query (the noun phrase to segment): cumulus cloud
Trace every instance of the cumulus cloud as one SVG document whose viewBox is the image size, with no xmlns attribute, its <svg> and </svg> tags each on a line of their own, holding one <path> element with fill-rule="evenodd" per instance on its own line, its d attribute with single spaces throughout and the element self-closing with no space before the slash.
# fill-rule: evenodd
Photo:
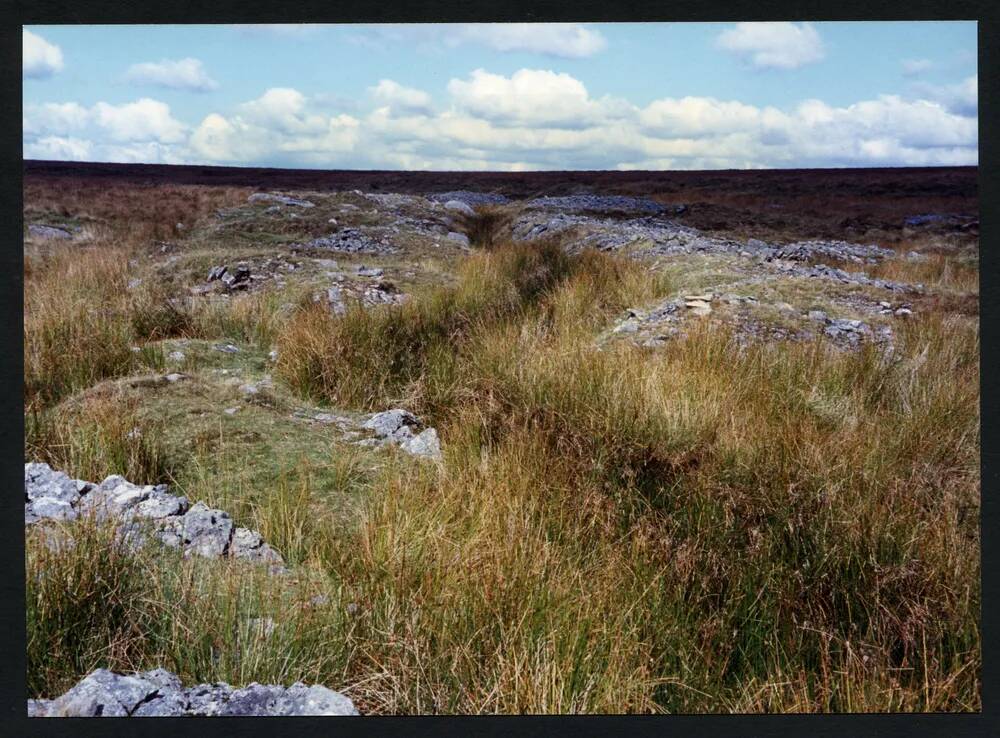
<svg viewBox="0 0 1000 738">
<path fill-rule="evenodd" d="M 382 105 L 404 112 L 429 113 L 432 108 L 432 100 L 429 94 L 421 90 L 404 86 L 390 79 L 382 79 L 376 86 L 370 87 L 369 91 L 375 100 Z"/>
<path fill-rule="evenodd" d="M 258 98 L 238 106 L 237 113 L 228 117 L 215 112 L 206 116 L 193 132 L 189 142 L 192 154 L 201 161 L 224 163 L 243 163 L 266 160 L 281 164 L 333 165 L 340 154 L 353 151 L 358 143 L 359 120 L 346 114 L 330 116 L 314 110 L 310 99 L 294 88 L 271 88 Z"/>
<path fill-rule="evenodd" d="M 132 65 L 125 76 L 129 81 L 138 84 L 148 84 L 161 87 L 199 92 L 208 92 L 218 88 L 218 84 L 207 74 L 200 60 L 193 58 L 186 58 L 178 60 L 162 60 L 158 62 L 148 62 Z"/>
<path fill-rule="evenodd" d="M 23 58 L 22 63 L 22 73 L 24 77 L 40 79 L 49 77 L 63 69 L 63 56 L 60 47 L 49 42 L 40 36 L 24 28 L 22 35 Z"/>
<path fill-rule="evenodd" d="M 755 67 L 765 69 L 793 69 L 819 61 L 824 58 L 825 52 L 821 37 L 809 23 L 773 22 L 743 22 L 721 33 L 716 40 L 718 46 L 747 60 Z"/>
<path fill-rule="evenodd" d="M 932 96 L 885 95 L 847 105 L 832 105 L 814 98 L 786 108 L 760 107 L 740 101 L 697 96 L 657 99 L 642 107 L 615 99 L 593 99 L 583 84 L 569 74 L 524 68 L 508 76 L 477 70 L 464 79 L 451 79 L 446 96 L 436 102 L 426 93 L 385 78 L 369 90 L 365 110 L 353 115 L 333 112 L 322 96 L 309 96 L 293 88 L 269 88 L 255 99 L 208 115 L 190 128 L 174 119 L 167 105 L 145 98 L 125 105 L 61 103 L 26 106 L 24 114 L 25 157 L 129 161 L 185 161 L 205 163 L 321 167 L 481 170 L 578 169 L 734 168 L 975 164 L 978 158 L 977 121 L 961 104 L 944 101 L 946 93 L 960 99 L 966 87 L 975 88 L 975 77 Z"/>
<path fill-rule="evenodd" d="M 490 73 L 482 69 L 476 69 L 468 80 L 452 79 L 447 88 L 456 106 L 471 114 L 494 122 L 511 125 L 541 125 L 576 128 L 624 114 L 628 105 L 611 99 L 593 100 L 581 82 L 568 74 L 543 70 L 521 69 L 509 77 Z"/>
</svg>

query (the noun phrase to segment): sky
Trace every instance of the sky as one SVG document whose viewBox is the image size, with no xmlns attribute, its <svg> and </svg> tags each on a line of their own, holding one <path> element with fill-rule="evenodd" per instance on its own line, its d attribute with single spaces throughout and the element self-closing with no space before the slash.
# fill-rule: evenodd
<svg viewBox="0 0 1000 738">
<path fill-rule="evenodd" d="M 23 28 L 23 156 L 32 159 L 343 169 L 482 170 L 679 169 L 972 165 L 978 162 L 977 24 L 973 22 L 862 22 L 537 24 L 30 26 Z"/>
</svg>

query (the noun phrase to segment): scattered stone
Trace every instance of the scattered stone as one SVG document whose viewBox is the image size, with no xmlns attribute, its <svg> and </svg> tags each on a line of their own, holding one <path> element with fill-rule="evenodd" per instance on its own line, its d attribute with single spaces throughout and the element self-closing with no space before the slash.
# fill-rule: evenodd
<svg viewBox="0 0 1000 738">
<path fill-rule="evenodd" d="M 355 271 L 359 276 L 370 277 L 380 277 L 384 275 L 383 268 L 367 267 L 363 265 L 357 266 Z"/>
<path fill-rule="evenodd" d="M 185 361 L 186 356 L 183 352 L 179 351 L 172 351 L 167 356 L 168 360 L 179 363 Z"/>
<path fill-rule="evenodd" d="M 177 676 L 162 668 L 126 676 L 104 669 L 97 669 L 89 674 L 63 695 L 53 700 L 28 700 L 28 717 L 166 717 L 201 716 L 346 716 L 359 714 L 352 701 L 344 695 L 320 685 L 309 686 L 298 682 L 289 687 L 253 684 L 237 690 L 225 683 L 201 684 L 185 689 Z M 269 618 L 251 619 L 251 627 L 259 629 L 267 637 L 274 629 L 274 621 Z"/>
<path fill-rule="evenodd" d="M 902 307 L 895 310 L 894 315 L 898 317 L 906 317 L 912 315 L 912 310 L 906 307 Z"/>
<path fill-rule="evenodd" d="M 828 319 L 827 313 L 823 311 L 816 310 L 812 310 L 808 312 L 807 317 L 811 320 L 816 321 L 821 323 L 825 323 Z"/>
<path fill-rule="evenodd" d="M 231 344 L 217 344 L 212 347 L 216 350 L 225 353 L 237 353 L 241 350 L 235 345 L 230 343 Z"/>
<path fill-rule="evenodd" d="M 231 407 L 223 410 L 224 413 L 231 416 L 236 414 L 239 410 L 241 408 L 237 407 Z"/>
<path fill-rule="evenodd" d="M 650 214 L 659 214 L 665 211 L 666 207 L 659 203 L 648 199 L 619 196 L 572 195 L 559 197 L 542 197 L 531 200 L 525 204 L 527 208 L 557 210 L 613 212 L 640 212 Z"/>
<path fill-rule="evenodd" d="M 169 383 L 175 383 L 185 378 L 185 375 L 178 373 L 172 373 L 165 375 L 165 380 Z"/>
<path fill-rule="evenodd" d="M 304 200 L 274 193 L 255 193 L 249 196 L 248 201 L 252 203 L 259 202 L 272 202 L 281 205 L 308 208 L 314 207 L 314 203 Z"/>
<path fill-rule="evenodd" d="M 509 202 L 508 198 L 501 194 L 489 193 L 483 193 L 468 191 L 454 191 L 430 195 L 429 199 L 434 202 L 445 203 L 452 201 L 458 201 L 470 206 L 489 205 L 501 205 Z"/>
<path fill-rule="evenodd" d="M 227 273 L 227 267 L 224 265 L 218 265 L 212 267 L 209 271 L 207 277 L 208 282 L 215 281 L 221 279 L 223 275 Z"/>
<path fill-rule="evenodd" d="M 317 238 L 303 244 L 293 244 L 298 247 L 323 249 L 347 253 L 386 254 L 395 253 L 396 249 L 383 240 L 377 240 L 359 228 L 344 228 L 336 233 L 330 235 Z"/>
<path fill-rule="evenodd" d="M 709 301 L 698 299 L 686 300 L 684 304 L 695 316 L 704 316 L 708 315 L 713 311 Z"/>
</svg>

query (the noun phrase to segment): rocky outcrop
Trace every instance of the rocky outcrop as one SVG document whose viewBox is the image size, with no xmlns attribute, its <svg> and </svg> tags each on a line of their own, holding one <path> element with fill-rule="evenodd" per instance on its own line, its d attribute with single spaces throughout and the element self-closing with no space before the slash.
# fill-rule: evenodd
<svg viewBox="0 0 1000 738">
<path fill-rule="evenodd" d="M 359 442 L 365 445 L 395 445 L 405 451 L 414 455 L 439 460 L 441 456 L 440 442 L 436 430 L 432 428 L 426 428 L 418 418 L 406 410 L 397 408 L 371 415 L 363 424 L 363 428 L 372 432 L 376 437 Z"/>
<path fill-rule="evenodd" d="M 92 516 L 99 520 L 117 522 L 119 535 L 139 546 L 152 537 L 168 546 L 182 549 L 185 556 L 200 556 L 209 558 L 230 557 L 266 564 L 276 573 L 283 570 L 283 560 L 279 553 L 269 546 L 256 531 L 236 526 L 227 512 L 211 508 L 201 501 L 191 507 L 186 497 L 171 494 L 166 485 L 135 485 L 119 475 L 108 476 L 100 485 L 71 478 L 63 472 L 52 470 L 46 463 L 25 463 L 25 525 L 33 525 L 46 520 L 72 521 L 82 516 Z"/>
<path fill-rule="evenodd" d="M 28 717 L 172 717 L 195 716 L 352 716 L 360 714 L 347 696 L 321 685 L 308 686 L 300 682 L 287 687 L 254 683 L 238 689 L 224 683 L 200 684 L 185 689 L 176 675 L 162 668 L 128 675 L 119 674 L 105 669 L 98 669 L 90 673 L 63 695 L 53 700 L 27 700 Z"/>
</svg>

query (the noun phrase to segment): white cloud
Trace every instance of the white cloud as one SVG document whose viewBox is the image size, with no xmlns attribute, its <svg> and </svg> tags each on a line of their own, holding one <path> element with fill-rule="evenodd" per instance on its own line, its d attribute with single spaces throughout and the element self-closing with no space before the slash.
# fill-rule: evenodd
<svg viewBox="0 0 1000 738">
<path fill-rule="evenodd" d="M 950 111 L 959 115 L 970 116 L 976 116 L 978 112 L 978 74 L 966 78 L 959 82 L 951 85 L 915 84 L 913 89 L 918 95 L 937 102 L 944 106 Z"/>
<path fill-rule="evenodd" d="M 96 124 L 107 131 L 113 140 L 121 142 L 154 141 L 165 143 L 176 143 L 183 139 L 186 126 L 172 117 L 169 107 L 165 103 L 147 98 L 143 98 L 135 102 L 115 106 L 101 101 L 92 108 L 91 115 Z"/>
<path fill-rule="evenodd" d="M 543 70 L 521 69 L 508 78 L 477 68 L 468 80 L 452 79 L 446 87 L 457 107 L 475 116 L 507 125 L 543 125 L 574 128 L 581 127 L 625 113 L 628 105 L 611 99 L 593 100 L 581 82 L 568 74 Z"/>
<path fill-rule="evenodd" d="M 606 48 L 607 42 L 601 33 L 578 24 L 556 23 L 493 23 L 489 24 L 461 24 L 450 30 L 449 43 L 477 43 L 502 52 L 528 52 L 566 58 L 581 58 L 593 56 Z"/>
<path fill-rule="evenodd" d="M 158 62 L 148 62 L 131 65 L 125 77 L 133 83 L 146 84 L 173 89 L 207 92 L 218 88 L 218 84 L 208 76 L 200 60 L 193 58 L 186 58 L 178 60 L 162 60 Z"/>
<path fill-rule="evenodd" d="M 377 102 L 396 110 L 423 113 L 429 113 L 432 108 L 432 100 L 430 95 L 424 91 L 403 86 L 390 79 L 382 79 L 376 86 L 370 87 L 369 91 Z"/>
<path fill-rule="evenodd" d="M 267 160 L 288 165 L 301 164 L 316 166 L 336 162 L 338 155 L 355 150 L 359 135 L 359 120 L 346 114 L 331 116 L 315 112 L 311 100 L 294 88 L 272 88 L 255 100 L 240 105 L 235 115 L 228 117 L 215 113 L 206 116 L 193 132 L 189 142 L 192 153 L 201 161 L 242 163 Z"/>
<path fill-rule="evenodd" d="M 920 58 L 922 59 L 906 59 L 901 62 L 902 69 L 904 76 L 917 76 L 933 68 L 934 64 L 931 60 Z"/>
<path fill-rule="evenodd" d="M 22 35 L 23 58 L 22 63 L 22 73 L 25 78 L 46 78 L 63 69 L 63 56 L 60 47 L 47 41 L 43 38 L 24 28 Z"/>
<path fill-rule="evenodd" d="M 824 45 L 817 31 L 808 23 L 797 24 L 789 22 L 743 22 L 721 33 L 716 40 L 718 46 L 747 60 L 757 68 L 793 69 L 820 61 L 825 55 Z"/>
</svg>

